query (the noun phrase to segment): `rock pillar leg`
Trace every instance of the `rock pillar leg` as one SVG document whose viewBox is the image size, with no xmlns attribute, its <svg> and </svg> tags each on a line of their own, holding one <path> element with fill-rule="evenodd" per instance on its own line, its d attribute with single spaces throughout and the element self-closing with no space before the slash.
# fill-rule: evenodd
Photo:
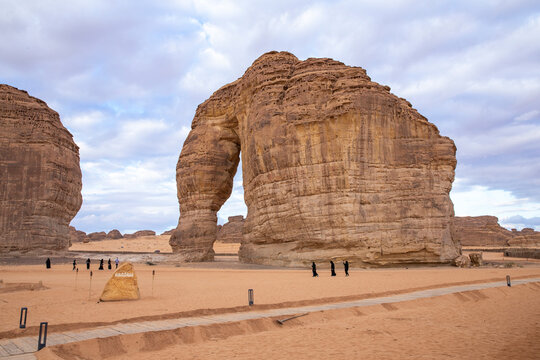
<svg viewBox="0 0 540 360">
<path fill-rule="evenodd" d="M 235 116 L 230 116 L 218 109 L 216 104 L 207 102 L 201 105 L 197 111 L 198 118 L 184 144 L 177 166 L 177 188 L 180 207 L 180 217 L 177 229 L 171 236 L 170 242 L 173 252 L 180 253 L 185 261 L 193 262 L 200 261 L 213 261 L 214 257 L 213 244 L 216 239 L 217 231 L 217 212 L 230 195 L 233 187 L 233 180 L 239 162 L 240 142 L 236 130 L 237 122 Z"/>
</svg>

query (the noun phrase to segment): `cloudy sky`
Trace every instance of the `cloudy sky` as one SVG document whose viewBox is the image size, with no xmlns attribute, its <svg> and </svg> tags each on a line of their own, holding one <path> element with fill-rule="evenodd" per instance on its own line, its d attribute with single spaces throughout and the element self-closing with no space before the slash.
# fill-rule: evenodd
<svg viewBox="0 0 540 360">
<path fill-rule="evenodd" d="M 220 1 L 0 0 L 0 81 L 27 91 L 56 110 L 80 147 L 84 204 L 72 224 L 85 232 L 118 229 L 123 232 L 149 228 L 160 232 L 176 226 L 179 214 L 175 181 L 176 162 L 197 106 L 223 85 L 240 77 L 257 57 L 270 50 L 288 50 L 302 60 L 311 57 L 330 57 L 348 64 L 365 68 L 374 81 L 390 86 L 394 94 L 407 99 L 457 145 L 458 165 L 452 195 L 457 216 L 494 214 L 506 228 L 540 227 L 540 3 L 536 1 L 455 1 L 293 1 L 266 1 L 242 0 Z M 230 215 L 245 214 L 241 175 L 236 175 L 234 193 L 219 213 L 220 224 Z"/>
</svg>

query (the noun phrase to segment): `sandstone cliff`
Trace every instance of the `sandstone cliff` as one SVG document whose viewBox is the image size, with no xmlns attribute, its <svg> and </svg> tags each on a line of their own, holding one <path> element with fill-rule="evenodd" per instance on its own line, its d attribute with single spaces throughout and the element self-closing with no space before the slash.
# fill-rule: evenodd
<svg viewBox="0 0 540 360">
<path fill-rule="evenodd" d="M 30 96 L 26 92 L 7 85 L 0 84 L 0 252 L 13 251 L 24 251 L 36 249 L 67 249 L 70 241 L 69 223 L 78 211 L 82 203 L 81 190 L 82 186 L 78 147 L 74 142 L 71 134 L 64 128 L 57 113 L 49 108 L 45 102 Z"/>
<path fill-rule="evenodd" d="M 507 246 L 510 239 L 512 239 L 512 232 L 498 225 L 498 218 L 494 216 L 479 216 L 477 217 L 455 217 L 452 235 L 455 240 L 460 242 L 461 246 Z"/>
<path fill-rule="evenodd" d="M 270 52 L 258 58 L 240 79 L 221 88 L 197 108 L 190 132 L 183 146 L 177 165 L 177 188 L 181 214 L 178 226 L 170 241 L 173 251 L 181 253 L 185 261 L 213 260 L 212 245 L 216 238 L 216 213 L 230 195 L 241 150 L 244 191 L 248 214 L 244 224 L 244 239 L 239 253 L 241 261 L 262 264 L 297 265 L 332 259 L 347 259 L 357 266 L 417 263 L 448 263 L 461 252 L 451 236 L 452 203 L 448 195 L 454 178 L 456 148 L 452 140 L 440 135 L 436 127 L 411 107 L 410 103 L 390 93 L 390 88 L 371 81 L 362 68 L 348 66 L 330 59 L 308 59 L 300 62 L 294 55 L 284 52 Z"/>
<path fill-rule="evenodd" d="M 217 236 L 217 240 L 224 243 L 242 243 L 242 234 L 244 222 L 244 216 L 240 215 L 238 216 L 234 216 L 228 217 L 228 222 L 224 224 L 224 225 L 220 227 L 218 226 Z"/>
</svg>

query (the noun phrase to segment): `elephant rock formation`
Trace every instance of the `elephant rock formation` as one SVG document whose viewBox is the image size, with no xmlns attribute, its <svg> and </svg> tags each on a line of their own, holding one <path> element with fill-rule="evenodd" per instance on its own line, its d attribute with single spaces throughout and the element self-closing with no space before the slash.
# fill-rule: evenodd
<svg viewBox="0 0 540 360">
<path fill-rule="evenodd" d="M 217 212 L 231 194 L 234 178 L 241 154 L 245 204 L 248 209 L 239 256 L 242 262 L 291 266 L 332 259 L 346 259 L 358 266 L 379 266 L 415 263 L 448 263 L 460 254 L 459 244 L 453 241 L 451 234 L 453 205 L 449 197 L 456 165 L 455 146 L 451 139 L 440 136 L 438 129 L 403 100 L 390 93 L 390 88 L 371 81 L 362 68 L 347 66 L 331 59 L 312 58 L 302 61 L 287 52 L 270 52 L 257 59 L 241 78 L 219 89 L 207 100 L 198 106 L 190 132 L 183 146 L 177 165 L 177 187 L 181 213 L 178 226 L 169 241 L 174 251 L 180 253 L 185 261 L 208 261 L 213 259 L 212 245 L 216 238 Z"/>
</svg>

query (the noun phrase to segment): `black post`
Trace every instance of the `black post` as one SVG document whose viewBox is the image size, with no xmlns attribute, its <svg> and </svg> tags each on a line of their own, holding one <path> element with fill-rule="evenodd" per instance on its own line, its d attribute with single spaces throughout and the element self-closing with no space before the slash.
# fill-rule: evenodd
<svg viewBox="0 0 540 360">
<path fill-rule="evenodd" d="M 48 323 L 46 322 L 41 322 L 40 325 L 38 343 L 38 351 L 45 347 L 46 346 L 47 332 Z"/>
<path fill-rule="evenodd" d="M 249 306 L 252 306 L 254 303 L 254 293 L 253 289 L 249 289 L 248 292 L 248 302 Z"/>
<path fill-rule="evenodd" d="M 507 286 L 510 287 L 511 287 L 511 282 L 510 275 L 508 275 L 506 276 Z"/>
<path fill-rule="evenodd" d="M 20 323 L 19 327 L 22 329 L 26 328 L 27 314 L 27 307 L 23 307 L 21 308 L 20 319 Z M 23 312 L 24 314 L 24 322 L 23 319 Z"/>
</svg>

